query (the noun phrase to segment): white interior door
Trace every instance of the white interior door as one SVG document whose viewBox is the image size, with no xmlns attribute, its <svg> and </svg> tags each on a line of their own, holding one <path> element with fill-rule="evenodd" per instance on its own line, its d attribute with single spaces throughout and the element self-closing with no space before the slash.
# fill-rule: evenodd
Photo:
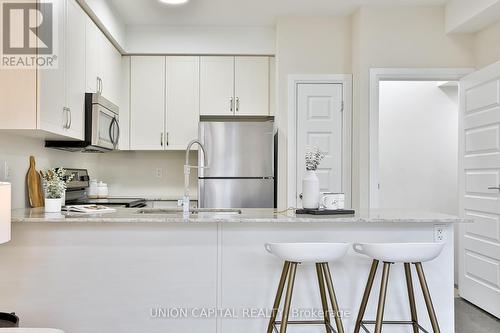
<svg viewBox="0 0 500 333">
<path fill-rule="evenodd" d="M 302 192 L 302 180 L 305 170 L 305 159 L 304 157 L 307 146 L 317 146 L 321 151 L 325 153 L 325 158 L 321 163 L 317 171 L 317 173 L 320 183 L 320 191 L 325 192 L 342 192 L 342 135 L 343 113 L 343 85 L 331 83 L 302 83 L 297 85 L 297 177 L 296 181 L 297 187 L 297 206 L 301 206 L 300 197 L 299 197 Z"/>
<path fill-rule="evenodd" d="M 461 134 L 461 168 L 460 191 L 461 211 L 464 216 L 474 219 L 474 224 L 462 225 L 460 233 L 460 255 L 459 259 L 460 271 L 459 282 L 460 296 L 496 316 L 500 318 L 500 62 L 472 74 L 461 80 Z"/>
</svg>

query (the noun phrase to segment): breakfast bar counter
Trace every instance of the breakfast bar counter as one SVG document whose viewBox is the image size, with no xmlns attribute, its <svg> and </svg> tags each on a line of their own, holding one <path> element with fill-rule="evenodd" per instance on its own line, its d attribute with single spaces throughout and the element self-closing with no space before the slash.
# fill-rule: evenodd
<svg viewBox="0 0 500 333">
<path fill-rule="evenodd" d="M 0 274 L 0 307 L 21 314 L 23 325 L 53 325 L 72 333 L 142 332 L 155 333 L 199 332 L 210 333 L 248 333 L 265 332 L 283 262 L 264 250 L 264 244 L 268 242 L 444 242 L 444 248 L 440 257 L 423 264 L 442 332 L 454 332 L 454 288 L 453 239 L 454 225 L 469 220 L 442 214 L 398 210 L 384 211 L 360 211 L 352 216 L 325 216 L 297 215 L 292 212 L 276 213 L 268 209 L 243 209 L 241 213 L 205 212 L 192 215 L 185 220 L 180 213 L 140 212 L 136 209 L 118 209 L 113 213 L 98 215 L 64 214 L 44 214 L 42 209 L 13 210 L 12 241 L 2 246 L 0 265 L 9 268 L 9 274 Z M 346 332 L 352 332 L 371 263 L 367 257 L 358 254 L 350 249 L 346 257 L 330 265 Z M 299 269 L 292 302 L 293 319 L 317 319 L 321 304 L 314 266 L 303 264 Z M 402 266 L 395 264 L 391 272 L 385 311 L 387 320 L 408 320 L 410 315 Z M 380 278 L 380 273 L 375 280 L 373 297 L 368 301 L 366 319 L 374 319 Z M 420 323 L 426 328 L 430 328 L 422 295 L 417 291 L 416 300 Z M 324 332 L 324 327 L 297 326 L 291 328 L 290 332 Z M 408 332 L 405 327 L 390 325 L 383 328 L 385 333 Z M 440 237 L 436 239 L 436 230 L 440 231 Z"/>
</svg>

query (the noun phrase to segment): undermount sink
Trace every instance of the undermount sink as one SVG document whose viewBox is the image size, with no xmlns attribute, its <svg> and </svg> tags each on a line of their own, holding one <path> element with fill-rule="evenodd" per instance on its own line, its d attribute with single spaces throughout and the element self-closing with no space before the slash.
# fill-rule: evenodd
<svg viewBox="0 0 500 333">
<path fill-rule="evenodd" d="M 191 208 L 190 211 L 191 214 L 206 213 L 211 213 L 240 214 L 242 213 L 240 209 L 220 208 Z M 140 209 L 136 212 L 139 214 L 151 214 L 155 215 L 172 214 L 177 214 L 183 212 L 182 208 L 164 208 L 160 209 L 148 208 Z"/>
</svg>

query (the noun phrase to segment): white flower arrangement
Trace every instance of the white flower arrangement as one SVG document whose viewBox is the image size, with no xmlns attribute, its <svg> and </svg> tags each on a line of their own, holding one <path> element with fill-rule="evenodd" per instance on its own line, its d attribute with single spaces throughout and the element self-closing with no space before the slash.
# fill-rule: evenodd
<svg viewBox="0 0 500 333">
<path fill-rule="evenodd" d="M 46 199 L 58 199 L 62 198 L 66 190 L 67 183 L 73 179 L 73 175 L 66 176 L 66 170 L 62 168 L 57 168 L 48 170 L 44 173 L 40 172 L 41 176 L 42 176 Z"/>
<path fill-rule="evenodd" d="M 324 153 L 320 151 L 318 147 L 312 146 L 313 147 L 310 146 L 306 147 L 305 160 L 306 166 L 306 170 L 309 170 L 316 171 L 320 163 L 324 158 L 325 157 Z"/>
</svg>

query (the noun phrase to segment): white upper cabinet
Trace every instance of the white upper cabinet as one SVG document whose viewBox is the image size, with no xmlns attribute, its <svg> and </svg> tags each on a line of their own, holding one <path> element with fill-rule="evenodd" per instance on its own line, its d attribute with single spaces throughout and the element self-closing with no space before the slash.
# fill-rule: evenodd
<svg viewBox="0 0 500 333">
<path fill-rule="evenodd" d="M 265 116 L 269 115 L 269 57 L 235 57 L 235 115 L 240 116 Z"/>
<path fill-rule="evenodd" d="M 38 68 L 38 93 L 39 123 L 39 128 L 46 131 L 60 135 L 65 135 L 65 130 L 69 122 L 69 114 L 67 111 L 65 103 L 65 74 L 66 44 L 65 33 L 66 1 L 58 1 L 53 3 L 54 16 L 58 18 L 60 23 L 57 27 L 58 48 L 57 53 L 58 61 L 57 68 L 44 69 Z"/>
<path fill-rule="evenodd" d="M 92 20 L 88 17 L 86 18 L 85 57 L 86 61 L 85 65 L 86 71 L 86 92 L 92 93 L 96 93 L 99 89 L 99 85 L 98 78 L 100 74 L 100 59 L 102 58 L 101 37 L 101 32 Z"/>
<path fill-rule="evenodd" d="M 166 140 L 165 149 L 178 150 L 184 150 L 190 141 L 198 138 L 199 108 L 200 104 L 199 91 L 199 57 L 193 56 L 168 56 L 166 62 Z"/>
<path fill-rule="evenodd" d="M 269 116 L 269 57 L 260 57 L 250 56 L 246 57 L 218 56 L 201 57 L 200 74 L 200 115 L 223 116 Z"/>
<path fill-rule="evenodd" d="M 193 56 L 131 56 L 130 70 L 130 150 L 185 150 L 189 141 L 198 138 L 199 108 L 200 103 L 199 96 L 199 57 Z"/>
<path fill-rule="evenodd" d="M 39 69 L 38 91 L 39 129 L 52 133 L 81 141 L 84 137 L 84 103 L 85 81 L 85 14 L 75 0 L 54 2 L 56 15 L 62 24 L 58 24 L 58 69 Z"/>
<path fill-rule="evenodd" d="M 107 38 L 91 19 L 87 16 L 86 23 L 86 33 L 85 40 L 86 48 L 85 52 L 86 56 L 86 91 L 94 93 L 99 92 L 107 99 L 118 105 L 120 104 L 121 78 L 121 54 Z"/>
<path fill-rule="evenodd" d="M 85 104 L 85 28 L 86 16 L 75 0 L 69 0 L 67 4 L 66 51 L 66 105 L 69 116 L 68 128 L 66 129 L 72 137 L 84 139 Z"/>
<path fill-rule="evenodd" d="M 209 115 L 230 116 L 234 114 L 234 57 L 226 56 L 203 56 L 200 60 L 200 115 Z"/>
<path fill-rule="evenodd" d="M 165 112 L 165 57 L 159 56 L 131 56 L 130 97 L 130 150 L 163 150 L 166 143 L 166 137 L 164 132 Z"/>
</svg>

